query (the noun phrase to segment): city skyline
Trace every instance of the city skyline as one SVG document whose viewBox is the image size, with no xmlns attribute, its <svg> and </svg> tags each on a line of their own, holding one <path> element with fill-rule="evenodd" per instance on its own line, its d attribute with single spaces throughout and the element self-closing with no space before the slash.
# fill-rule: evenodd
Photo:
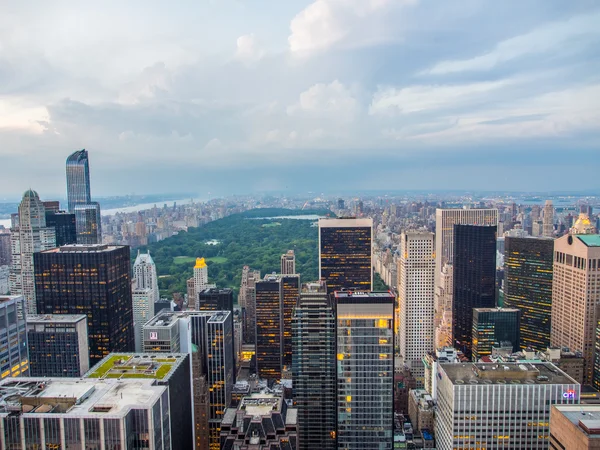
<svg viewBox="0 0 600 450">
<path fill-rule="evenodd" d="M 232 193 L 222 174 L 226 173 L 251 191 L 346 188 L 347 180 L 324 176 L 330 164 L 347 171 L 362 170 L 357 188 L 458 188 L 570 189 L 573 182 L 558 171 L 578 169 L 579 187 L 595 188 L 596 152 L 600 119 L 597 104 L 600 94 L 597 61 L 599 9 L 591 3 L 547 1 L 493 3 L 481 0 L 471 2 L 459 10 L 427 0 L 379 1 L 294 0 L 282 3 L 264 0 L 251 4 L 227 0 L 222 2 L 186 3 L 167 9 L 158 2 L 133 2 L 125 7 L 113 2 L 75 7 L 66 3 L 8 4 L 0 38 L 3 42 L 2 61 L 10 69 L 2 73 L 0 136 L 4 144 L 1 154 L 7 170 L 7 194 L 15 196 L 30 187 L 54 195 L 63 191 L 58 160 L 81 147 L 94 153 L 94 193 L 108 195 L 125 191 L 162 192 L 181 188 L 164 177 L 165 172 L 175 172 L 181 185 L 196 185 L 199 192 Z M 501 176 L 491 180 L 487 173 L 495 167 L 503 168 Z M 27 166 L 29 175 L 22 178 L 20 168 Z M 133 170 L 145 176 L 130 178 Z M 103 38 L 110 25 L 111 39 Z"/>
</svg>

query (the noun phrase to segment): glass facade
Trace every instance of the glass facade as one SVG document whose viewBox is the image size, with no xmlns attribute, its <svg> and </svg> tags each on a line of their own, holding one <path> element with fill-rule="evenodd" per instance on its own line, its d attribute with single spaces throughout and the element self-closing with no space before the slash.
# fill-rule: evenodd
<svg viewBox="0 0 600 450">
<path fill-rule="evenodd" d="M 101 245 L 86 247 L 77 245 L 64 247 L 35 254 L 35 275 L 38 310 L 38 314 L 87 314 L 88 321 L 90 365 L 94 365 L 110 352 L 125 352 L 134 350 L 134 341 L 132 300 L 130 276 L 130 252 L 128 246 L 113 246 Z"/>
<path fill-rule="evenodd" d="M 77 240 L 76 223 L 75 214 L 50 211 L 46 210 L 46 226 L 55 228 L 56 244 L 57 247 L 70 244 L 75 244 Z"/>
<path fill-rule="evenodd" d="M 281 278 L 275 276 L 266 276 L 264 280 L 256 282 L 256 370 L 259 378 L 279 380 L 282 374 L 282 296 L 283 298 Z"/>
<path fill-rule="evenodd" d="M 352 450 L 391 449 L 393 444 L 393 388 L 394 366 L 394 296 L 389 293 L 341 296 L 336 292 L 337 312 L 337 430 L 338 449 Z"/>
<path fill-rule="evenodd" d="M 84 149 L 71 154 L 67 159 L 66 164 L 67 196 L 68 200 L 68 212 L 74 213 L 76 205 L 88 204 L 91 202 L 90 183 L 89 169 L 88 152 Z"/>
<path fill-rule="evenodd" d="M 282 329 L 283 365 L 289 367 L 292 363 L 292 314 L 299 296 L 300 284 L 299 275 L 286 275 L 281 277 L 283 299 L 282 310 Z"/>
<path fill-rule="evenodd" d="M 350 289 L 368 291 L 372 290 L 372 221 L 368 219 L 319 219 L 320 278 L 327 281 L 328 292 L 344 289 Z"/>
<path fill-rule="evenodd" d="M 100 207 L 96 201 L 85 205 L 76 205 L 74 213 L 75 213 L 77 234 L 77 243 L 87 245 L 100 244 L 102 243 L 101 232 L 101 218 Z"/>
<path fill-rule="evenodd" d="M 454 225 L 454 257 L 452 318 L 453 338 L 454 345 L 465 354 L 466 358 L 471 358 L 473 315 L 473 308 L 494 308 L 496 304 L 495 294 L 496 258 L 496 226 L 458 225 Z"/>
<path fill-rule="evenodd" d="M 0 296 L 0 380 L 8 377 L 29 376 L 28 344 L 25 319 L 18 312 L 23 310 L 25 302 L 23 296 Z"/>
<path fill-rule="evenodd" d="M 550 239 L 545 239 L 506 237 L 505 244 L 504 307 L 509 308 L 518 308 L 522 311 L 520 336 L 522 349 L 529 347 L 538 351 L 545 351 L 550 345 L 552 293 L 553 265 L 553 257 L 554 241 Z"/>
<path fill-rule="evenodd" d="M 292 365 L 294 396 L 298 412 L 299 450 L 310 450 L 315 449 L 332 450 L 336 449 L 336 429 L 337 415 L 336 392 L 336 354 L 335 311 L 332 303 L 327 295 L 325 285 L 313 290 L 303 289 L 294 312 L 292 324 L 293 361 Z"/>
<path fill-rule="evenodd" d="M 519 344 L 520 340 L 520 322 L 521 312 L 517 309 L 495 309 L 475 308 L 473 311 L 473 338 L 472 355 L 473 361 L 477 361 L 484 356 L 492 354 L 492 347 L 496 344 L 500 344 L 508 342 L 512 345 L 512 351 L 517 352 L 520 348 Z"/>
</svg>

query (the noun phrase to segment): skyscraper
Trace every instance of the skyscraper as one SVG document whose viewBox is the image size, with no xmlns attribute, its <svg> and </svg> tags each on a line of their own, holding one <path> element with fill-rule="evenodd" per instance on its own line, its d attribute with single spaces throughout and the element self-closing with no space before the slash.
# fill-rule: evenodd
<svg viewBox="0 0 600 450">
<path fill-rule="evenodd" d="M 76 221 L 75 214 L 69 213 L 62 211 L 50 211 L 46 210 L 46 226 L 55 229 L 56 241 L 56 246 L 59 247 L 64 245 L 75 244 L 77 240 Z"/>
<path fill-rule="evenodd" d="M 547 200 L 544 207 L 543 212 L 543 228 L 542 235 L 546 237 L 553 237 L 554 233 L 554 208 L 551 200 Z"/>
<path fill-rule="evenodd" d="M 298 300 L 300 289 L 300 279 L 299 275 L 281 275 L 282 293 L 282 347 L 283 365 L 290 368 L 292 361 L 292 314 Z"/>
<path fill-rule="evenodd" d="M 400 236 L 400 255 L 398 259 L 398 295 L 400 328 L 399 333 L 400 354 L 421 386 L 423 385 L 424 369 L 422 361 L 426 354 L 434 351 L 434 287 L 435 269 L 434 234 L 426 232 L 405 232 Z"/>
<path fill-rule="evenodd" d="M 130 275 L 130 255 L 128 246 L 91 245 L 93 246 L 71 245 L 41 252 L 35 255 L 35 278 L 39 314 L 87 314 L 88 320 L 90 363 L 95 364 L 110 352 L 128 352 L 134 349 L 134 329 Z"/>
<path fill-rule="evenodd" d="M 436 304 L 446 308 L 435 312 L 440 322 L 437 332 L 436 342 L 442 342 L 451 343 L 452 337 L 448 331 L 452 329 L 453 294 L 454 290 L 453 285 L 455 278 L 453 273 L 454 267 L 455 242 L 454 229 L 454 224 L 471 225 L 498 225 L 498 209 L 436 209 L 436 228 L 435 233 L 436 253 L 436 268 L 435 275 L 436 297 Z"/>
<path fill-rule="evenodd" d="M 260 271 L 254 270 L 248 266 L 244 266 L 242 273 L 240 290 L 238 298 L 239 305 L 242 309 L 243 323 L 243 335 L 244 343 L 255 345 L 256 343 L 256 292 L 255 285 L 258 280 L 260 280 Z"/>
<path fill-rule="evenodd" d="M 67 158 L 66 163 L 67 196 L 68 200 L 68 210 L 71 214 L 75 212 L 75 206 L 80 205 L 87 205 L 91 203 L 91 197 L 89 169 L 88 152 L 84 149 L 73 153 Z"/>
<path fill-rule="evenodd" d="M 11 232 L 12 262 L 9 279 L 10 291 L 12 295 L 21 295 L 25 298 L 26 313 L 31 314 L 36 314 L 36 294 L 34 276 L 34 253 L 50 249 L 55 247 L 55 230 L 46 226 L 45 209 L 36 192 L 28 189 L 24 194 L 20 204 L 18 216 L 14 217 Z"/>
<path fill-rule="evenodd" d="M 150 289 L 152 292 L 152 304 L 160 299 L 156 266 L 149 252 L 142 255 L 139 250 L 133 266 L 133 280 L 137 289 Z"/>
<path fill-rule="evenodd" d="M 388 292 L 334 292 L 337 311 L 337 394 L 338 425 L 337 436 L 339 449 L 356 450 L 378 450 L 384 448 L 391 448 L 393 438 L 392 434 L 394 424 L 393 405 L 394 353 L 393 331 L 394 327 L 394 295 Z"/>
<path fill-rule="evenodd" d="M 473 315 L 472 338 L 472 358 L 474 362 L 485 356 L 492 354 L 492 348 L 497 344 L 511 344 L 513 352 L 519 351 L 520 335 L 520 322 L 521 312 L 519 309 L 497 308 L 473 308 Z"/>
<path fill-rule="evenodd" d="M 335 310 L 332 302 L 328 295 L 325 282 L 304 284 L 295 308 L 292 323 L 293 361 L 292 365 L 294 394 L 298 411 L 299 450 L 310 450 L 315 449 L 332 450 L 336 448 L 337 398 L 336 400 L 336 353 Z"/>
<path fill-rule="evenodd" d="M 561 347 L 568 347 L 572 351 L 579 351 L 583 353 L 584 361 L 584 384 L 593 384 L 594 350 L 595 345 L 598 307 L 600 303 L 600 277 L 598 273 L 600 269 L 600 235 L 590 234 L 570 234 L 559 238 L 554 241 L 554 260 L 552 290 L 552 306 L 551 345 Z"/>
<path fill-rule="evenodd" d="M 344 289 L 353 289 L 367 291 L 372 290 L 373 279 L 372 260 L 372 235 L 373 221 L 369 218 L 343 218 L 337 219 L 319 218 L 319 267 L 320 279 L 325 279 L 329 292 Z"/>
<path fill-rule="evenodd" d="M 256 372 L 260 378 L 279 380 L 282 376 L 283 362 L 282 303 L 283 297 L 281 276 L 273 275 L 266 275 L 263 281 L 256 281 Z"/>
<path fill-rule="evenodd" d="M 101 229 L 101 220 L 100 205 L 96 202 L 92 202 L 84 205 L 80 204 L 75 206 L 74 210 L 76 222 L 77 238 L 77 244 L 87 245 L 102 244 Z"/>
<path fill-rule="evenodd" d="M 283 275 L 292 274 L 296 274 L 295 257 L 294 250 L 289 250 L 281 256 L 281 274 Z"/>
<path fill-rule="evenodd" d="M 0 380 L 7 377 L 28 376 L 29 372 L 28 345 L 25 319 L 18 311 L 23 311 L 25 302 L 22 296 L 0 296 L 0 348 L 2 348 L 2 356 L 0 360 Z"/>
<path fill-rule="evenodd" d="M 552 290 L 554 240 L 545 238 L 523 238 L 507 236 L 505 240 L 504 308 L 517 308 L 521 310 L 521 327 L 520 334 L 521 348 L 530 347 L 535 350 L 542 351 L 546 350 L 550 345 Z"/>
<path fill-rule="evenodd" d="M 10 266 L 12 260 L 11 247 L 11 240 L 10 233 L 0 229 L 0 266 Z"/>
<path fill-rule="evenodd" d="M 139 353 L 143 351 L 143 325 L 154 316 L 153 290 L 145 288 L 134 288 L 132 290 L 132 306 L 134 326 L 134 338 L 135 344 L 134 351 Z"/>
<path fill-rule="evenodd" d="M 453 341 L 455 346 L 464 353 L 466 357 L 471 358 L 473 308 L 492 308 L 496 306 L 495 294 L 496 256 L 496 226 L 458 225 L 454 225 L 454 262 L 453 311 L 452 315 L 453 325 Z"/>
<path fill-rule="evenodd" d="M 58 315 L 27 315 L 27 333 L 30 364 L 30 377 L 82 377 L 89 369 L 89 354 L 87 324 L 87 315 L 77 315 L 62 314 Z"/>
</svg>

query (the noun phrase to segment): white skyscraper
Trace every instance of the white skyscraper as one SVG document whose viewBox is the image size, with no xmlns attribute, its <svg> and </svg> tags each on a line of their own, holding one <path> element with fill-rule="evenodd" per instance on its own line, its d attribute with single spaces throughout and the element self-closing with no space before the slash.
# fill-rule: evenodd
<svg viewBox="0 0 600 450">
<path fill-rule="evenodd" d="M 444 295 L 443 303 L 452 306 L 453 280 L 454 238 L 454 225 L 485 225 L 498 226 L 498 209 L 437 209 L 436 211 L 435 252 L 435 286 L 439 295 Z M 452 321 L 451 311 L 444 310 L 435 312 L 438 317 L 447 319 L 451 325 Z M 451 336 L 436 336 L 435 342 L 451 340 Z M 445 327 L 438 327 L 438 330 L 443 330 Z M 442 278 L 442 271 L 446 272 Z"/>
<path fill-rule="evenodd" d="M 193 269 L 194 277 L 194 286 L 196 295 L 200 292 L 207 288 L 208 282 L 208 268 L 206 262 L 204 258 L 196 258 L 196 264 Z"/>
<path fill-rule="evenodd" d="M 149 252 L 145 254 L 141 254 L 139 251 L 133 266 L 133 279 L 135 282 L 135 289 L 148 289 L 152 291 L 151 302 L 152 304 L 160 299 L 160 296 L 158 286 L 156 266 Z"/>
<path fill-rule="evenodd" d="M 421 387 L 423 384 L 424 372 L 423 359 L 427 353 L 434 351 L 434 285 L 435 267 L 434 234 L 427 232 L 406 232 L 401 235 L 400 246 L 400 256 L 398 260 L 398 278 L 399 328 L 399 342 L 400 352 Z"/>
<path fill-rule="evenodd" d="M 11 240 L 12 262 L 9 278 L 10 295 L 22 295 L 25 300 L 27 314 L 37 314 L 35 291 L 34 268 L 34 253 L 51 249 L 56 247 L 55 228 L 46 228 L 45 209 L 36 192 L 32 190 L 26 191 L 20 204 L 18 216 L 14 216 L 11 231 Z"/>
<path fill-rule="evenodd" d="M 143 325 L 153 317 L 154 308 L 153 295 L 153 291 L 150 289 L 132 289 L 132 302 L 134 326 L 135 352 L 143 352 Z"/>
<path fill-rule="evenodd" d="M 554 237 L 554 209 L 553 204 L 551 200 L 547 200 L 544 207 L 543 212 L 543 220 L 542 225 L 543 223 L 542 235 L 546 237 Z"/>
</svg>

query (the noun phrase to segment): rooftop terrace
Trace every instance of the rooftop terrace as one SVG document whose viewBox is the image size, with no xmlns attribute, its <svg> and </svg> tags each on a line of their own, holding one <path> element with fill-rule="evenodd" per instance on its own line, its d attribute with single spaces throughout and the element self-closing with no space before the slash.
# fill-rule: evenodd
<svg viewBox="0 0 600 450">
<path fill-rule="evenodd" d="M 186 355 L 182 354 L 169 354 L 154 353 L 150 354 L 109 354 L 86 374 L 84 378 L 117 379 L 149 379 L 162 380 L 169 377 L 184 360 Z"/>
</svg>

